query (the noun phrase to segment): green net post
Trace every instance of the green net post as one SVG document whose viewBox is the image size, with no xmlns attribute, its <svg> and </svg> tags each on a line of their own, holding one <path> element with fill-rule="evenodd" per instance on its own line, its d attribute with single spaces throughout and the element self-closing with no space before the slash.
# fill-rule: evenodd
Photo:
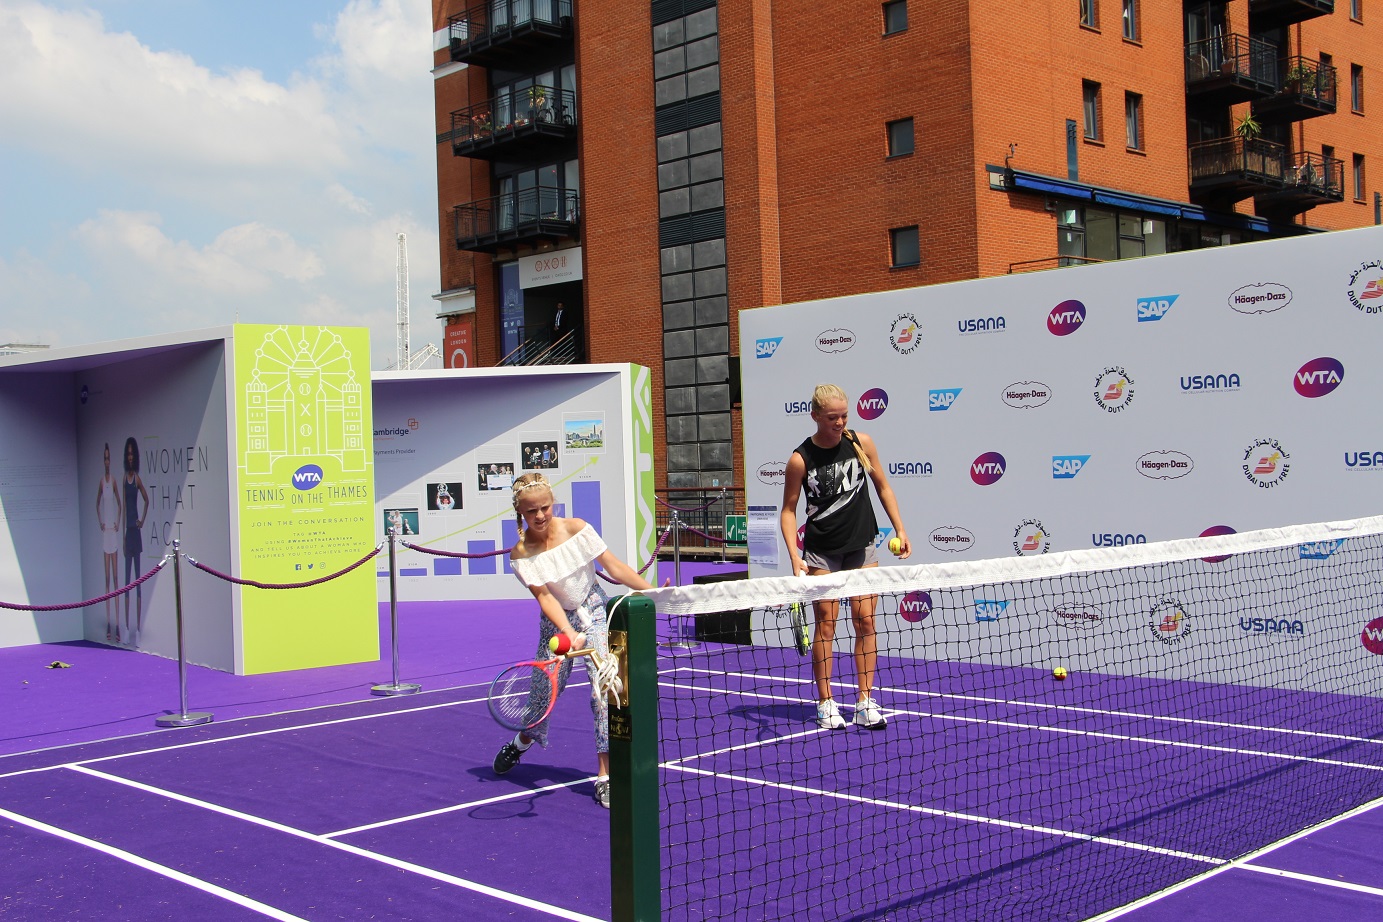
<svg viewBox="0 0 1383 922">
<path fill-rule="evenodd" d="M 661 918 L 660 831 L 658 772 L 658 738 L 656 612 L 651 600 L 638 595 L 628 597 L 623 604 L 612 605 L 609 639 L 611 653 L 617 657 L 623 686 L 619 704 L 609 707 L 611 786 L 610 794 L 612 922 L 650 922 Z"/>
</svg>

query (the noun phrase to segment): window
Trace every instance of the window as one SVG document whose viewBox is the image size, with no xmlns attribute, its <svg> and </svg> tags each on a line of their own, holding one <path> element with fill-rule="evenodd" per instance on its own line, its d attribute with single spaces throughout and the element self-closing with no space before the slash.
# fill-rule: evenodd
<svg viewBox="0 0 1383 922">
<path fill-rule="evenodd" d="M 1350 17 L 1352 20 L 1362 22 L 1362 4 L 1363 0 L 1351 0 L 1350 5 Z"/>
<path fill-rule="evenodd" d="M 919 228 L 915 225 L 910 227 L 897 228 L 890 230 L 891 255 L 891 267 L 901 267 L 916 266 L 920 264 Z"/>
<path fill-rule="evenodd" d="M 1083 102 L 1084 136 L 1086 140 L 1097 141 L 1101 139 L 1100 122 L 1100 84 L 1089 81 L 1083 81 Z"/>
<path fill-rule="evenodd" d="M 1123 34 L 1124 39 L 1135 42 L 1139 40 L 1138 13 L 1137 0 L 1123 0 L 1123 12 L 1122 16 Z"/>
<path fill-rule="evenodd" d="M 888 147 L 888 156 L 893 157 L 914 153 L 914 121 L 911 117 L 887 123 Z"/>
<path fill-rule="evenodd" d="M 1365 159 L 1363 154 L 1353 154 L 1353 178 L 1355 194 L 1354 199 L 1361 202 L 1365 200 L 1366 195 L 1365 184 Z"/>
<path fill-rule="evenodd" d="M 1364 109 L 1363 88 L 1363 69 L 1361 65 L 1352 64 L 1350 76 L 1351 82 L 1351 105 L 1353 112 L 1362 113 Z"/>
<path fill-rule="evenodd" d="M 1099 25 L 1098 16 L 1098 0 L 1080 0 L 1080 25 L 1092 29 L 1098 29 Z"/>
<path fill-rule="evenodd" d="M 1165 220 L 1130 212 L 1118 212 L 1092 207 L 1071 206 L 1062 208 L 1058 213 L 1058 261 L 1061 266 L 1080 265 L 1087 262 L 1134 258 L 1168 252 L 1176 232 Z"/>
<path fill-rule="evenodd" d="M 1126 92 L 1125 96 L 1126 102 L 1125 106 L 1127 147 L 1134 150 L 1140 150 L 1144 147 L 1141 129 L 1143 97 L 1139 94 Z"/>
<path fill-rule="evenodd" d="M 907 30 L 908 22 L 906 0 L 893 0 L 883 4 L 884 35 L 893 34 Z"/>
</svg>

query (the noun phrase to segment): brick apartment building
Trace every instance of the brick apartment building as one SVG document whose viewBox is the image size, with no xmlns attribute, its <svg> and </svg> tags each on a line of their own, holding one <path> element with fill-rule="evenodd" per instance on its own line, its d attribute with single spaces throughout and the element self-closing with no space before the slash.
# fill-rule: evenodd
<svg viewBox="0 0 1383 922">
<path fill-rule="evenodd" d="M 1383 36 L 1383 3 L 1327 0 L 1077 0 L 1019 5 L 991 0 L 962 3 L 721 0 L 433 0 L 442 293 L 448 365 L 629 361 L 652 368 L 659 486 L 698 487 L 742 481 L 734 387 L 740 309 L 1375 224 L 1380 202 L 1365 168 L 1383 158 L 1383 103 L 1367 107 L 1363 88 Z"/>
</svg>

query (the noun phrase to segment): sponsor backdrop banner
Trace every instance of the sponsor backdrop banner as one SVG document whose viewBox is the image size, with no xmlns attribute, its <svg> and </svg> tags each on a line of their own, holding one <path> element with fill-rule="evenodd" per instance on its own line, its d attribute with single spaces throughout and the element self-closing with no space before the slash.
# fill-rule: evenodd
<svg viewBox="0 0 1383 922">
<path fill-rule="evenodd" d="M 1383 437 L 1378 434 L 1376 396 L 1383 391 L 1383 229 L 1366 229 L 745 311 L 740 316 L 747 504 L 780 505 L 785 462 L 794 446 L 814 431 L 809 402 L 816 383 L 837 383 L 850 397 L 851 426 L 875 437 L 915 552 L 909 563 L 1031 555 L 1358 517 L 1383 512 Z M 781 537 L 776 562 L 763 555 L 750 562 L 753 576 L 788 575 Z M 885 547 L 892 530 L 876 503 L 880 565 L 897 564 Z"/>
<path fill-rule="evenodd" d="M 238 541 L 238 573 L 243 577 L 269 583 L 303 582 L 334 572 L 360 559 L 375 545 L 374 466 L 368 435 L 372 423 L 368 330 L 339 327 L 236 325 L 234 342 Z M 378 613 L 371 585 L 371 564 L 340 577 L 309 588 L 282 591 L 246 588 L 241 595 L 240 641 L 243 673 L 250 674 L 378 659 Z"/>
</svg>

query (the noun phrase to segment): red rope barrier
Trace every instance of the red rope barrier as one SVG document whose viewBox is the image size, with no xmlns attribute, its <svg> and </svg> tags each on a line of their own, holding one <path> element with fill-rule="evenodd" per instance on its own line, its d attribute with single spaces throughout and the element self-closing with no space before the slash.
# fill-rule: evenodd
<svg viewBox="0 0 1383 922">
<path fill-rule="evenodd" d="M 41 612 L 65 610 L 85 607 L 115 598 L 139 586 L 149 579 L 163 567 L 171 557 L 166 555 L 161 561 L 137 579 L 121 588 L 92 599 L 74 603 L 47 605 L 30 605 L 0 601 L 0 608 L 12 610 Z"/>
<path fill-rule="evenodd" d="M 415 545 L 405 541 L 399 542 L 405 547 L 419 552 L 436 556 L 455 558 L 476 559 L 502 555 L 512 552 L 517 545 L 508 548 L 485 552 L 475 553 L 468 553 L 444 550 Z"/>
<path fill-rule="evenodd" d="M 384 544 L 380 544 L 359 560 L 334 573 L 308 581 L 292 583 L 266 583 L 254 580 L 236 577 L 223 573 L 201 563 L 187 554 L 187 559 L 194 567 L 222 580 L 240 585 L 246 585 L 263 589 L 289 589 L 310 587 L 335 579 L 359 567 L 380 553 Z"/>
</svg>

